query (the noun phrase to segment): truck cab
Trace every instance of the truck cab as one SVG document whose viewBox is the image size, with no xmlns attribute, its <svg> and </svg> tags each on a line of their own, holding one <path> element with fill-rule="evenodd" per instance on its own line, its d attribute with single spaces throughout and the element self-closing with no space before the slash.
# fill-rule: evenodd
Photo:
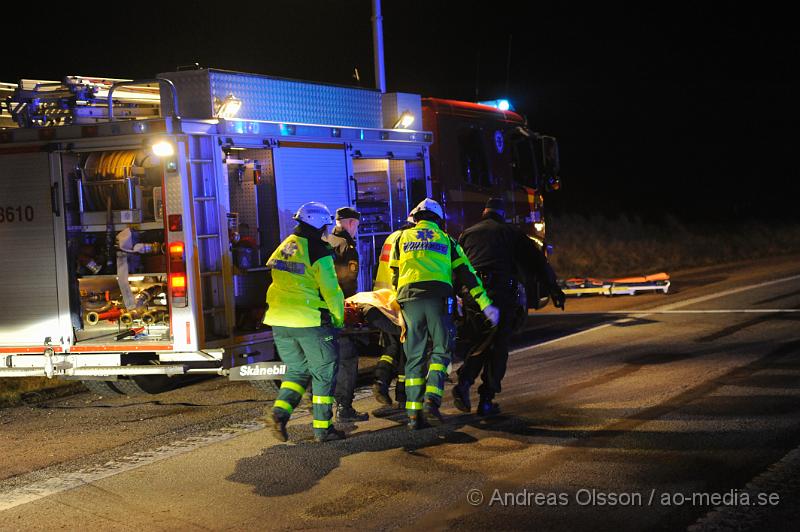
<svg viewBox="0 0 800 532">
<path fill-rule="evenodd" d="M 468 226 L 478 220 L 488 197 L 499 197 L 505 199 L 507 221 L 519 227 L 545 247 L 545 226 L 543 212 L 543 193 L 558 187 L 557 145 L 554 138 L 541 135 L 530 130 L 525 119 L 514 111 L 483 104 L 435 98 L 423 98 L 423 128 L 434 133 L 434 141 L 431 147 L 431 176 L 434 198 L 441 201 L 447 215 L 447 230 L 456 237 Z"/>
</svg>

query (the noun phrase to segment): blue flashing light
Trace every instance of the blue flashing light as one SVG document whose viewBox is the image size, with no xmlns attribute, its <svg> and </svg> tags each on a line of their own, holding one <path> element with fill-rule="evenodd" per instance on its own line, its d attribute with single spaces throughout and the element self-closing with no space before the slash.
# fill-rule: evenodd
<svg viewBox="0 0 800 532">
<path fill-rule="evenodd" d="M 499 110 L 504 111 L 513 111 L 514 109 L 509 100 L 505 99 L 496 99 L 498 100 L 481 101 L 477 103 L 488 106 L 493 107 Z"/>
</svg>

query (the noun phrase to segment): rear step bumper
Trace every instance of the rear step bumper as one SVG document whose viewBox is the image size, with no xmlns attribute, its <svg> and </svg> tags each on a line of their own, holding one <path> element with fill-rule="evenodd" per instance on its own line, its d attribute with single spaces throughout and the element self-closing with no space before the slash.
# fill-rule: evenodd
<svg viewBox="0 0 800 532">
<path fill-rule="evenodd" d="M 56 371 L 57 376 L 79 377 L 84 376 L 100 377 L 150 375 L 180 375 L 197 372 L 189 369 L 184 365 L 130 365 L 117 367 L 101 366 L 85 366 L 74 368 L 66 368 Z M 0 378 L 5 377 L 44 377 L 53 376 L 53 371 L 49 375 L 45 367 L 31 367 L 29 368 L 0 368 Z"/>
</svg>

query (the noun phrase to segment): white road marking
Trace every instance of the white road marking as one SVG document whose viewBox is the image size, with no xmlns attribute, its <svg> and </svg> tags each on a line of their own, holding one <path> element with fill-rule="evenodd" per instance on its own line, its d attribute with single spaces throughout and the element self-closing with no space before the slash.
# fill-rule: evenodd
<svg viewBox="0 0 800 532">
<path fill-rule="evenodd" d="M 705 310 L 621 310 L 568 312 L 545 314 L 538 314 L 538 316 L 585 316 L 594 315 L 598 316 L 619 314 L 623 315 L 642 314 L 724 314 L 752 313 L 757 314 L 782 313 L 799 313 L 800 309 L 709 309 Z"/>
<path fill-rule="evenodd" d="M 16 488 L 4 490 L 0 487 L 0 512 L 49 496 L 85 485 L 156 462 L 192 451 L 198 448 L 225 441 L 241 435 L 261 429 L 265 424 L 258 422 L 238 424 L 208 433 L 202 436 L 195 436 L 160 447 L 156 449 L 134 453 L 133 455 L 113 460 L 103 465 L 84 469 L 35 482 Z"/>
<path fill-rule="evenodd" d="M 698 297 L 665 305 L 660 306 L 650 310 L 645 310 L 633 315 L 631 311 L 623 311 L 628 316 L 625 321 L 631 318 L 644 318 L 653 314 L 659 313 L 663 313 L 703 302 L 721 298 L 746 291 L 800 279 L 800 274 L 779 279 L 731 289 L 721 292 Z M 615 321 L 603 324 L 568 335 L 560 337 L 536 344 L 513 350 L 508 354 L 515 354 L 546 346 L 606 328 L 622 321 L 623 320 L 615 320 Z M 598 314 L 609 314 L 607 312 Z"/>
</svg>

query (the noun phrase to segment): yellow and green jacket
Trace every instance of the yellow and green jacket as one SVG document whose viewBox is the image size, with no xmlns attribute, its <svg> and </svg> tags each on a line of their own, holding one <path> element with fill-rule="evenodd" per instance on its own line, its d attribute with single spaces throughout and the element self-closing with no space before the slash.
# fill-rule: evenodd
<svg viewBox="0 0 800 532">
<path fill-rule="evenodd" d="M 380 253 L 373 290 L 387 289 L 394 290 L 392 282 L 392 271 L 389 265 L 393 247 L 396 241 L 402 233 L 402 229 L 393 232 L 387 236 Z"/>
<path fill-rule="evenodd" d="M 267 263 L 272 275 L 272 281 L 267 292 L 267 310 L 263 323 L 272 326 L 295 327 L 308 327 L 327 326 L 342 327 L 344 314 L 344 296 L 338 282 L 335 270 L 332 249 L 314 229 L 300 223 L 292 235 L 288 236 L 272 254 Z"/>
<path fill-rule="evenodd" d="M 397 298 L 399 302 L 432 297 L 448 297 L 453 295 L 453 278 L 459 285 L 464 286 L 482 309 L 492 304 L 470 262 L 460 246 L 433 222 L 422 219 L 415 227 L 401 231 L 393 246 L 389 265 L 393 273 L 393 285 L 398 294 Z"/>
</svg>

